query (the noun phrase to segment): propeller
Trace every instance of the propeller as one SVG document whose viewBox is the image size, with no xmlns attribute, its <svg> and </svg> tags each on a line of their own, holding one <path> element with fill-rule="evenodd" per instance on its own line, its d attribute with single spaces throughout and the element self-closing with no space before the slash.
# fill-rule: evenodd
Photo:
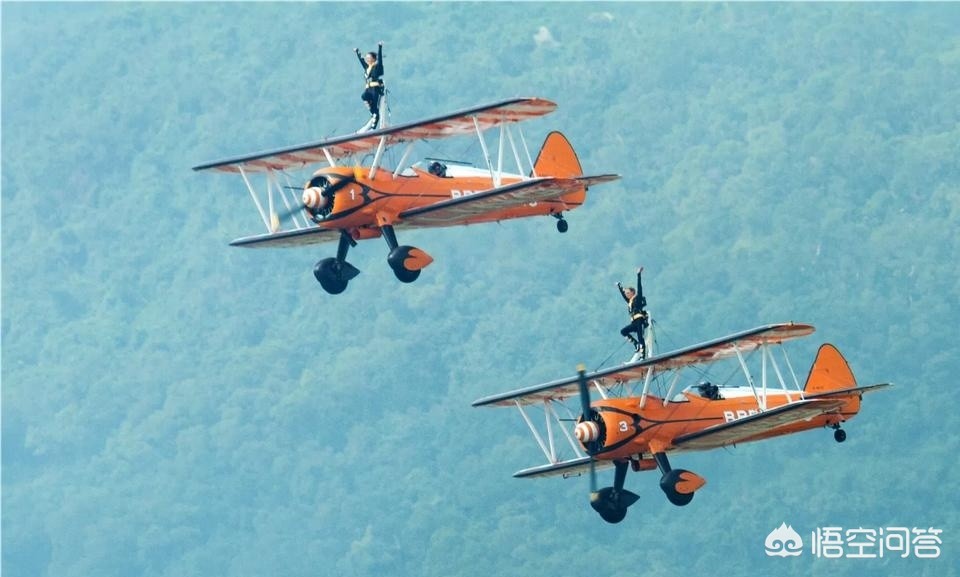
<svg viewBox="0 0 960 577">
<path fill-rule="evenodd" d="M 279 227 L 280 220 L 289 218 L 294 214 L 305 209 L 310 211 L 315 215 L 328 215 L 332 210 L 332 202 L 336 192 L 355 181 L 351 178 L 338 176 L 339 180 L 332 182 L 326 175 L 315 175 L 304 187 L 300 202 L 282 212 L 274 214 L 271 220 L 275 229 Z M 293 187 L 285 187 L 294 190 L 301 190 Z"/>
<path fill-rule="evenodd" d="M 592 408 L 586 375 L 585 366 L 581 364 L 577 366 L 579 394 L 582 412 L 582 417 L 575 430 L 576 437 L 584 446 L 589 457 L 590 489 L 590 505 L 605 520 L 610 523 L 618 523 L 624 519 L 628 508 L 639 499 L 637 495 L 624 489 L 623 487 L 628 465 L 627 461 L 615 461 L 616 471 L 614 485 L 598 491 L 596 473 L 596 456 L 600 451 L 605 440 L 604 424 L 597 411 Z"/>
<path fill-rule="evenodd" d="M 576 437 L 583 443 L 590 460 L 590 488 L 592 496 L 597 493 L 597 485 L 595 465 L 595 456 L 600 447 L 600 424 L 596 421 L 597 413 L 591 406 L 589 390 L 586 376 L 585 365 L 581 364 L 577 366 L 579 392 L 582 414 L 582 419 L 577 425 L 575 431 Z"/>
</svg>

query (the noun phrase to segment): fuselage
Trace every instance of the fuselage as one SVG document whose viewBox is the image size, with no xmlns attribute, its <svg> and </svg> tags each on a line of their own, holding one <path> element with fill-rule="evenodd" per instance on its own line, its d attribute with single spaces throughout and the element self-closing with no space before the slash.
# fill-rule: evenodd
<svg viewBox="0 0 960 577">
<path fill-rule="evenodd" d="M 670 446 L 669 440 L 717 425 L 754 415 L 759 412 L 758 398 L 750 387 L 720 387 L 716 398 L 708 398 L 688 389 L 676 395 L 668 401 L 649 394 L 640 408 L 641 397 L 629 397 L 597 401 L 591 405 L 603 421 L 604 437 L 601 450 L 596 455 L 603 459 L 622 459 L 676 450 Z M 860 395 L 853 394 L 838 398 L 844 402 L 836 411 L 779 427 L 740 441 L 750 442 L 806 430 L 839 424 L 856 414 L 860 407 Z M 797 390 L 766 390 L 765 409 L 769 410 L 802 399 Z M 758 389 L 756 394 L 763 400 L 762 392 Z"/>
<path fill-rule="evenodd" d="M 351 231 L 356 239 L 379 236 L 379 227 L 389 223 L 401 229 L 405 225 L 399 215 L 405 211 L 468 196 L 494 188 L 488 171 L 467 167 L 457 167 L 450 170 L 450 175 L 438 176 L 417 168 L 409 168 L 396 175 L 386 170 L 378 170 L 370 179 L 370 169 L 365 167 L 332 167 L 319 170 L 313 175 L 326 177 L 336 189 L 330 211 L 321 217 L 314 216 L 313 220 L 321 227 Z M 524 217 L 557 214 L 580 206 L 585 198 L 585 190 L 581 189 L 555 200 L 540 201 L 489 212 L 456 224 L 491 222 Z M 503 186 L 522 181 L 522 176 L 504 174 L 499 185 Z"/>
</svg>

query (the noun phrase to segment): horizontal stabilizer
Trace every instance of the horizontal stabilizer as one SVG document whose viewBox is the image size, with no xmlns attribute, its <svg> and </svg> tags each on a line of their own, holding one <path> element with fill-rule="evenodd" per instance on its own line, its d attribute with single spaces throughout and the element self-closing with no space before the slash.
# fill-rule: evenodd
<svg viewBox="0 0 960 577">
<path fill-rule="evenodd" d="M 586 188 L 599 184 L 615 181 L 621 179 L 620 175 L 614 174 L 604 174 L 606 175 L 588 176 L 574 178 Z"/>
<path fill-rule="evenodd" d="M 837 396 L 841 396 L 874 392 L 892 386 L 890 383 L 882 383 L 856 387 L 825 392 L 812 395 L 805 395 L 805 399 L 814 399 L 827 398 Z"/>
</svg>

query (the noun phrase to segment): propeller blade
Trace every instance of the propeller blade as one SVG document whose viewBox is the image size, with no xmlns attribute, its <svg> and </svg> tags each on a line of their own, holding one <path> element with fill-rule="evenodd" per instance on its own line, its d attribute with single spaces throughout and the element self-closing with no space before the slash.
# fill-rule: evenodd
<svg viewBox="0 0 960 577">
<path fill-rule="evenodd" d="M 597 481 L 595 465 L 595 458 L 590 454 L 590 490 L 592 495 L 597 493 Z"/>
<path fill-rule="evenodd" d="M 274 213 L 273 217 L 276 219 L 276 225 L 278 226 L 281 220 L 289 218 L 294 214 L 305 209 L 307 207 L 302 203 L 297 203 L 289 209 L 278 213 Z"/>
<path fill-rule="evenodd" d="M 578 382 L 581 406 L 583 416 L 584 420 L 590 420 L 593 414 L 593 411 L 590 405 L 590 397 L 589 390 L 585 375 L 585 365 L 581 364 L 577 366 L 578 378 Z"/>
<path fill-rule="evenodd" d="M 593 420 L 595 413 L 591 407 L 589 388 L 586 378 L 585 365 L 581 364 L 577 366 L 579 394 L 581 405 L 583 421 L 589 421 Z M 596 470 L 595 461 L 596 443 L 592 441 L 591 442 L 583 443 L 590 458 L 589 465 L 589 469 L 591 501 L 598 495 Z"/>
</svg>

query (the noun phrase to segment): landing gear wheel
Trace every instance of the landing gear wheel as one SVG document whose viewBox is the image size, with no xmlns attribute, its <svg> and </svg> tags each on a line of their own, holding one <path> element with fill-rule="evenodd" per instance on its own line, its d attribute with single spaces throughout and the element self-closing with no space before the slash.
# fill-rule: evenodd
<svg viewBox="0 0 960 577">
<path fill-rule="evenodd" d="M 834 432 L 834 438 L 836 442 L 841 443 L 845 441 L 847 436 L 846 433 L 843 429 L 837 428 Z"/>
<path fill-rule="evenodd" d="M 340 294 L 345 290 L 348 284 L 348 280 L 342 279 L 340 275 L 340 262 L 335 258 L 327 258 L 319 261 L 315 266 L 314 271 L 314 275 L 325 291 L 331 294 Z"/>
<path fill-rule="evenodd" d="M 417 270 L 413 271 L 407 270 L 401 267 L 393 269 L 394 274 L 399 281 L 405 283 L 411 283 L 415 281 L 420 275 L 421 271 Z"/>
<path fill-rule="evenodd" d="M 398 280 L 404 283 L 413 283 L 420 275 L 422 268 L 432 262 L 432 258 L 424 252 L 416 247 L 401 245 L 391 250 L 388 256 L 388 263 Z"/>
<path fill-rule="evenodd" d="M 556 223 L 557 230 L 561 233 L 564 233 L 568 231 L 569 225 L 565 219 L 561 218 Z"/>
<path fill-rule="evenodd" d="M 639 498 L 636 494 L 625 490 L 618 490 L 612 487 L 607 487 L 591 494 L 591 507 L 607 522 L 613 524 L 619 523 L 625 518 L 628 507 L 635 503 Z"/>
<path fill-rule="evenodd" d="M 625 517 L 627 513 L 627 508 L 611 508 L 598 512 L 603 520 L 611 524 L 616 524 L 622 521 Z"/>
<path fill-rule="evenodd" d="M 681 493 L 676 490 L 676 485 L 681 479 L 681 474 L 686 471 L 682 469 L 674 469 L 665 474 L 661 479 L 660 486 L 670 502 L 677 506 L 684 506 L 690 503 L 693 499 L 694 493 Z"/>
</svg>

